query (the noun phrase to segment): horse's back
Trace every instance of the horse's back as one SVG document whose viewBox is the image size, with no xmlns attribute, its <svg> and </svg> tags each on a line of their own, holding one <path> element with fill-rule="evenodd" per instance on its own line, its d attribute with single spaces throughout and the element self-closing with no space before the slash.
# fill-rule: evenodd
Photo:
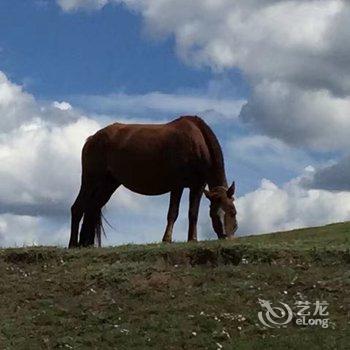
<svg viewBox="0 0 350 350">
<path fill-rule="evenodd" d="M 198 117 L 194 116 L 183 116 L 167 123 L 159 124 L 133 124 L 115 123 L 108 126 L 98 132 L 106 135 L 109 140 L 113 140 L 115 142 L 129 139 L 136 136 L 148 141 L 154 138 L 162 139 L 162 138 L 166 139 L 177 134 L 181 134 L 185 137 L 189 137 L 198 141 L 204 141 L 201 137 L 201 133 L 196 123 L 197 120 L 202 120 Z"/>
<path fill-rule="evenodd" d="M 176 187 L 189 187 L 192 182 L 198 181 L 197 177 L 208 164 L 209 154 L 203 135 L 197 125 L 191 121 L 191 117 L 183 117 L 165 124 L 128 124 L 114 123 L 97 132 L 89 142 L 94 142 L 102 147 L 100 156 L 105 157 L 106 170 L 123 185 L 135 192 L 146 194 L 159 194 L 167 192 Z"/>
<path fill-rule="evenodd" d="M 165 154 L 176 150 L 176 154 L 172 153 L 172 156 L 184 157 L 187 158 L 206 155 L 206 147 L 205 140 L 200 129 L 193 121 L 196 117 L 181 117 L 166 124 L 129 124 L 115 123 L 108 126 L 99 132 L 105 137 L 106 141 L 113 149 L 113 153 L 117 152 L 128 152 L 126 153 L 139 152 L 142 156 L 157 154 Z M 199 154 L 193 154 L 193 152 L 199 152 Z"/>
</svg>

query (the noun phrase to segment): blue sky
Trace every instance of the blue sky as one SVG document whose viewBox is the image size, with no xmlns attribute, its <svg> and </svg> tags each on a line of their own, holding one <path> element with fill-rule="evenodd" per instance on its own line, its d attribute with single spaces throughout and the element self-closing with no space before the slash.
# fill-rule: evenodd
<svg viewBox="0 0 350 350">
<path fill-rule="evenodd" d="M 78 190 L 80 173 L 80 152 L 86 137 L 103 126 L 116 120 L 124 122 L 155 122 L 166 121 L 185 114 L 199 114 L 210 124 L 220 139 L 224 152 L 228 179 L 236 181 L 240 234 L 259 233 L 350 219 L 350 195 L 346 178 L 339 176 L 339 168 L 343 174 L 350 168 L 349 145 L 350 69 L 345 62 L 348 42 L 345 35 L 349 6 L 345 1 L 324 0 L 321 5 L 309 0 L 287 2 L 230 0 L 176 0 L 38 0 L 34 1 L 4 0 L 0 2 L 0 202 L 0 245 L 40 243 L 47 244 L 65 244 L 69 233 L 69 208 Z M 146 198 L 121 190 L 108 206 L 109 219 L 119 230 L 110 232 L 110 244 L 160 240 L 165 221 L 168 197 Z M 208 204 L 204 199 L 199 224 L 201 237 L 213 237 L 207 215 Z M 175 233 L 178 239 L 185 239 L 187 223 L 187 200 L 183 199 L 183 206 Z"/>
<path fill-rule="evenodd" d="M 15 0 L 6 0 L 0 2 L 0 25 L 1 67 L 15 82 L 24 83 L 28 91 L 41 98 L 47 99 L 63 97 L 78 94 L 103 94 L 121 91 L 132 94 L 140 94 L 150 91 L 171 92 L 188 89 L 205 90 L 213 75 L 209 67 L 195 69 L 184 64 L 175 56 L 173 40 L 169 39 L 160 42 L 152 40 L 142 34 L 142 18 L 121 6 L 108 5 L 100 11 L 72 13 L 64 13 L 54 1 L 43 2 Z M 233 69 L 227 73 L 232 81 L 237 81 L 237 89 L 236 93 L 244 97 L 248 91 L 238 70 Z"/>
</svg>

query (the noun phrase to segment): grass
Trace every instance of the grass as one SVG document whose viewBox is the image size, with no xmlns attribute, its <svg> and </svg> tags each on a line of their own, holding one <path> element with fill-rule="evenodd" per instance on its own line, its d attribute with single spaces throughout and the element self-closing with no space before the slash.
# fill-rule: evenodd
<svg viewBox="0 0 350 350">
<path fill-rule="evenodd" d="M 266 235 L 245 237 L 229 241 L 209 241 L 196 244 L 180 243 L 172 244 L 128 245 L 111 248 L 70 250 L 50 247 L 21 248 L 0 250 L 0 349 L 222 349 L 350 349 L 350 223 L 340 223 L 327 226 Z M 284 328 L 267 328 L 260 323 L 257 315 L 262 309 L 257 299 L 270 300 L 276 304 L 281 301 L 293 307 L 295 301 L 302 300 L 312 301 L 327 300 L 330 322 L 330 328 L 297 326 L 294 320 Z"/>
</svg>

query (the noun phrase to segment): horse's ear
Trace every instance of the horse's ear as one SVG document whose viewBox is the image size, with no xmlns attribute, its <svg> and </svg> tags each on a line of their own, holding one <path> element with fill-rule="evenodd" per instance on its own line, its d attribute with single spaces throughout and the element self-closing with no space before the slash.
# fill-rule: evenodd
<svg viewBox="0 0 350 350">
<path fill-rule="evenodd" d="M 230 198 L 234 195 L 235 191 L 235 182 L 233 181 L 232 185 L 228 188 L 227 192 L 227 196 Z"/>
<path fill-rule="evenodd" d="M 204 188 L 204 193 L 206 197 L 207 197 L 210 201 L 211 197 L 210 191 L 209 191 L 205 189 Z"/>
</svg>

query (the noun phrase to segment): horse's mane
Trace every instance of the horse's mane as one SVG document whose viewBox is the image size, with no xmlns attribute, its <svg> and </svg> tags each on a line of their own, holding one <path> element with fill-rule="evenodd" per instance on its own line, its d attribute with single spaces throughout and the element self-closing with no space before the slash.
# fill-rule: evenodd
<svg viewBox="0 0 350 350">
<path fill-rule="evenodd" d="M 224 183 L 220 183 L 217 185 L 227 185 L 225 173 L 224 159 L 222 149 L 218 140 L 216 136 L 212 130 L 205 121 L 201 118 L 197 116 L 187 116 L 183 117 L 195 124 L 201 131 L 204 138 L 209 151 L 213 168 L 217 171 L 218 179 L 214 179 Z"/>
</svg>

